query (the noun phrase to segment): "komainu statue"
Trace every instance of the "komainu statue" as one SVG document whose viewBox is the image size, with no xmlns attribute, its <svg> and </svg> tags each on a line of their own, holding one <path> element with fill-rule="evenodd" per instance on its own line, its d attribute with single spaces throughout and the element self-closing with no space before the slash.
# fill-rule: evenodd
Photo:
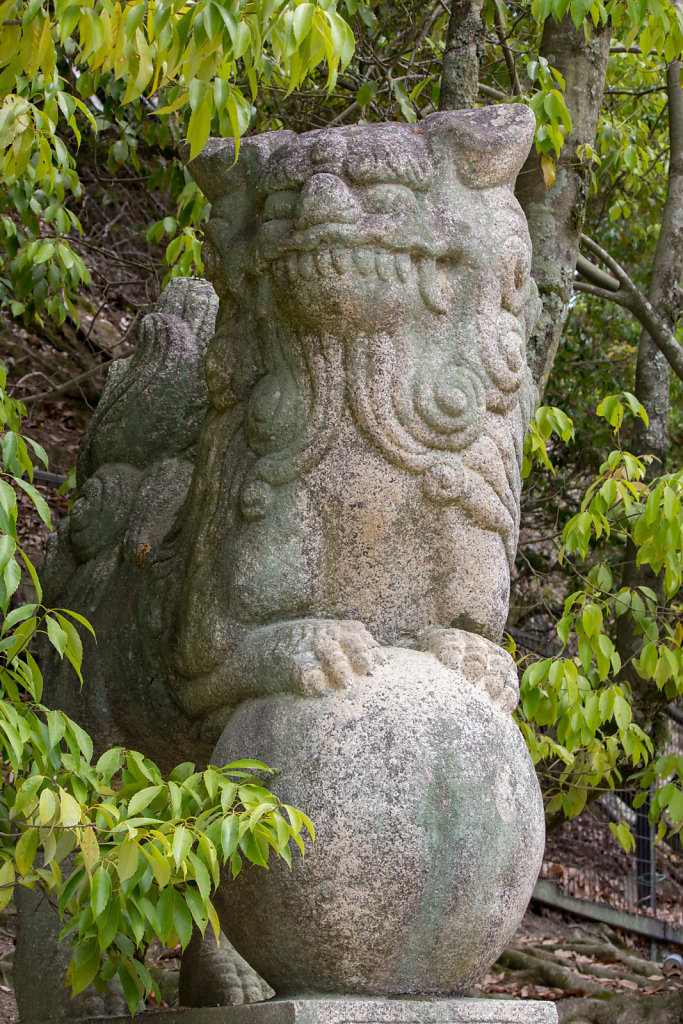
<svg viewBox="0 0 683 1024">
<path fill-rule="evenodd" d="M 524 351 L 538 308 L 527 225 L 511 188 L 533 139 L 534 117 L 522 105 L 433 114 L 417 125 L 385 124 L 331 128 L 300 135 L 282 130 L 243 140 L 236 161 L 233 142 L 214 139 L 188 167 L 212 205 L 204 251 L 207 282 L 173 281 L 147 320 L 134 361 L 112 372 L 79 460 L 79 498 L 48 555 L 49 597 L 90 616 L 100 643 L 89 650 L 83 695 L 57 664 L 50 665 L 52 696 L 106 742 L 135 743 L 166 766 L 189 757 L 221 763 L 239 756 L 258 757 L 280 770 L 278 793 L 314 818 L 319 838 L 306 862 L 224 880 L 217 901 L 225 934 L 281 996 L 458 996 L 481 976 L 510 938 L 525 910 L 540 864 L 544 838 L 542 805 L 533 767 L 511 715 L 519 697 L 515 666 L 500 646 L 519 525 L 521 447 L 536 397 Z M 551 1007 L 509 1020 L 555 1021 Z M 464 1002 L 446 1019 L 475 1021 Z"/>
</svg>

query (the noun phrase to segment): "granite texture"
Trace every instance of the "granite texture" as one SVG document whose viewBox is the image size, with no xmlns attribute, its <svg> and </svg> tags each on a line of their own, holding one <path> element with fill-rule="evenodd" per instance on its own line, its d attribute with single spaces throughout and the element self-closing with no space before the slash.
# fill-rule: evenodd
<svg viewBox="0 0 683 1024">
<path fill-rule="evenodd" d="M 173 280 L 144 325 L 135 357 L 113 370 L 78 459 L 79 498 L 49 551 L 44 572 L 47 601 L 84 612 L 97 629 L 99 645 L 86 644 L 83 693 L 54 655 L 46 660 L 46 694 L 92 730 L 98 748 L 115 743 L 138 747 L 167 767 L 182 761 L 226 758 L 257 755 L 281 770 L 282 793 L 313 815 L 320 839 L 304 868 L 244 872 L 237 885 L 224 881 L 219 897 L 223 927 L 281 992 L 388 993 L 460 992 L 484 971 L 516 928 L 535 880 L 543 842 L 543 815 L 531 762 L 510 716 L 518 697 L 515 668 L 500 646 L 518 530 L 522 442 L 536 397 L 524 351 L 538 308 L 528 230 L 512 186 L 533 138 L 534 116 L 521 104 L 431 115 L 418 124 L 347 126 L 297 135 L 283 130 L 243 140 L 237 163 L 232 142 L 213 139 L 189 169 L 212 204 L 204 252 L 208 282 Z"/>
<path fill-rule="evenodd" d="M 279 769 L 276 792 L 285 803 L 304 808 L 314 821 L 318 838 L 302 860 L 295 851 L 291 873 L 283 863 L 271 861 L 268 872 L 251 869 L 224 883 L 215 895 L 222 928 L 239 951 L 281 996 L 317 993 L 390 995 L 455 994 L 466 991 L 488 968 L 512 937 L 530 899 L 543 854 L 544 836 L 542 805 L 535 773 L 522 738 L 506 710 L 460 671 L 445 668 L 432 654 L 386 647 L 383 662 L 345 688 L 310 700 L 287 694 L 245 702 L 233 715 L 214 754 L 216 764 L 234 759 L 242 748 Z"/>
<path fill-rule="evenodd" d="M 518 537 L 521 447 L 536 395 L 525 360 L 525 343 L 538 309 L 537 291 L 529 275 L 531 249 L 526 223 L 511 186 L 533 136 L 533 117 L 521 105 L 432 115 L 416 126 L 391 124 L 343 127 L 294 136 L 285 131 L 243 140 L 236 166 L 232 143 L 214 139 L 189 168 L 213 204 L 204 248 L 206 268 L 220 298 L 216 330 L 205 359 L 212 404 L 201 432 L 185 535 L 191 545 L 169 647 L 169 678 L 177 703 L 194 717 L 276 689 L 311 695 L 339 685 L 371 667 L 374 645 L 451 647 L 446 631 L 460 628 L 498 641 L 507 619 L 509 570 Z"/>
<path fill-rule="evenodd" d="M 217 298 L 208 281 L 172 279 L 150 315 L 144 318 L 135 354 L 114 364 L 79 451 L 77 467 L 78 499 L 50 539 L 41 572 L 46 605 L 71 608 L 85 614 L 97 632 L 96 645 L 84 631 L 84 685 L 82 689 L 70 665 L 47 644 L 42 649 L 47 701 L 69 713 L 92 734 L 97 751 L 119 744 L 142 750 L 168 769 L 186 759 L 206 759 L 216 738 L 214 729 L 204 738 L 201 723 L 189 718 L 173 701 L 153 645 L 160 629 L 145 611 L 144 590 L 150 565 L 166 558 L 163 540 L 172 530 L 190 486 L 199 428 L 210 402 L 202 363 L 215 326 Z"/>
<path fill-rule="evenodd" d="M 35 1021 L 59 1022 L 64 1020 L 94 1017 L 110 1017 L 127 1012 L 127 1004 L 118 978 L 107 986 L 107 991 L 100 996 L 91 984 L 73 999 L 65 982 L 66 974 L 71 955 L 67 944 L 60 945 L 58 941 L 62 926 L 55 908 L 51 906 L 44 895 L 35 893 L 21 886 L 16 886 L 14 899 L 17 911 L 17 932 L 13 963 L 13 988 L 22 1024 L 31 1024 Z"/>
<path fill-rule="evenodd" d="M 482 999 L 405 1000 L 354 999 L 274 1000 L 264 1003 L 221 1008 L 192 1009 L 145 1013 L 146 1024 L 557 1024 L 557 1012 L 553 1003 L 527 1000 L 522 1001 Z M 128 1024 L 130 1017 L 87 1018 L 81 1024 Z M 46 1020 L 30 1024 L 53 1024 Z"/>
</svg>

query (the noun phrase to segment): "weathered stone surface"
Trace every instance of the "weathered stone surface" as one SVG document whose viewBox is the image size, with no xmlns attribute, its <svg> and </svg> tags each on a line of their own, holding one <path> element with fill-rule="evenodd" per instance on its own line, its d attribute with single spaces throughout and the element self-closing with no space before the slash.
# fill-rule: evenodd
<svg viewBox="0 0 683 1024">
<path fill-rule="evenodd" d="M 113 372 L 79 459 L 80 498 L 49 553 L 45 569 L 48 598 L 88 614 L 101 639 L 85 653 L 88 684 L 83 693 L 55 657 L 48 669 L 52 699 L 82 719 L 100 742 L 136 744 L 167 765 L 184 757 L 204 760 L 234 707 L 246 698 L 275 690 L 315 695 L 369 670 L 377 643 L 445 650 L 453 646 L 452 628 L 499 639 L 506 618 L 510 564 L 516 545 L 522 440 L 535 397 L 525 360 L 525 341 L 537 310 L 526 224 L 510 187 L 534 131 L 530 111 L 516 106 L 435 114 L 416 126 L 390 124 L 332 129 L 302 135 L 281 131 L 244 140 L 236 165 L 232 143 L 214 140 L 190 168 L 213 203 L 204 255 L 221 306 L 206 282 L 174 280 L 145 324 L 133 362 Z"/>
<path fill-rule="evenodd" d="M 221 299 L 216 332 L 205 359 L 212 406 L 199 440 L 190 529 L 192 547 L 171 645 L 170 681 L 179 705 L 198 716 L 274 687 L 313 694 L 369 668 L 373 642 L 415 647 L 427 630 L 462 628 L 498 640 L 506 620 L 510 563 L 516 547 L 522 441 L 535 396 L 525 361 L 525 340 L 537 311 L 537 295 L 529 274 L 531 251 L 526 224 L 510 187 L 534 131 L 528 110 L 514 107 L 433 115 L 416 127 L 401 125 L 346 127 L 294 136 L 285 132 L 244 140 L 235 167 L 230 143 L 215 143 L 189 167 L 213 203 L 205 250 L 207 271 Z"/>
<path fill-rule="evenodd" d="M 242 748 L 281 771 L 276 783 L 282 801 L 305 809 L 315 823 L 318 838 L 303 860 L 295 856 L 291 873 L 284 864 L 272 863 L 268 872 L 249 870 L 221 886 L 216 901 L 223 928 L 241 953 L 281 995 L 320 993 L 389 995 L 454 994 L 468 990 L 509 942 L 529 901 L 542 858 L 544 841 L 542 805 L 535 773 L 520 734 L 506 710 L 460 671 L 446 668 L 431 654 L 385 647 L 382 663 L 344 689 L 311 700 L 288 695 L 245 702 L 232 717 L 214 754 L 216 764 L 233 760 Z M 462 634 L 465 649 L 469 642 L 495 645 Z"/>
<path fill-rule="evenodd" d="M 219 898 L 223 928 L 279 993 L 459 993 L 483 973 L 515 929 L 526 905 L 543 848 L 542 808 L 533 770 L 518 733 L 505 716 L 517 703 L 516 676 L 505 654 L 484 638 L 499 639 L 507 613 L 509 570 L 518 534 L 521 445 L 535 395 L 525 362 L 525 341 L 537 310 L 527 229 L 510 188 L 534 129 L 527 111 L 499 109 L 428 117 L 418 126 L 376 125 L 246 140 L 236 168 L 230 144 L 214 144 L 190 168 L 213 203 L 206 250 L 208 272 L 221 298 L 216 334 L 207 353 L 207 379 L 214 406 L 199 439 L 191 550 L 171 648 L 175 698 L 191 715 L 239 703 L 212 758 L 219 763 L 246 749 L 280 769 L 284 798 L 311 811 L 323 838 L 302 872 L 273 867 L 265 878 L 252 872 L 224 884 Z M 440 818 L 432 801 L 447 801 Z"/>
<path fill-rule="evenodd" d="M 144 319 L 135 356 L 112 365 L 104 392 L 80 449 L 78 463 L 78 497 L 69 516 L 50 539 L 42 570 L 46 603 L 72 608 L 86 615 L 96 629 L 97 645 L 84 635 L 86 685 L 81 689 L 71 667 L 46 645 L 44 653 L 47 700 L 67 711 L 90 731 L 99 750 L 118 743 L 139 748 L 169 768 L 183 760 L 209 754 L 216 731 L 203 738 L 201 723 L 190 720 L 171 698 L 154 646 L 162 627 L 147 610 L 143 590 L 150 564 L 169 557 L 163 543 L 185 501 L 192 473 L 199 427 L 209 403 L 202 362 L 214 328 L 218 300 L 209 282 L 176 279 L 171 281 L 151 314 Z"/>
<path fill-rule="evenodd" d="M 145 1013 L 146 1024 L 557 1024 L 557 1010 L 550 1002 L 475 999 L 405 1000 L 360 999 L 333 999 L 273 1000 L 267 1003 L 221 1008 L 193 1009 Z M 125 1024 L 131 1017 L 111 1017 L 104 1021 L 100 1018 L 84 1020 L 82 1024 Z"/>
<path fill-rule="evenodd" d="M 232 144 L 214 140 L 189 167 L 213 204 L 203 257 L 221 304 L 205 282 L 174 282 L 146 327 L 134 362 L 113 374 L 79 463 L 81 497 L 49 558 L 49 598 L 86 613 L 98 629 L 99 647 L 87 650 L 84 700 L 53 659 L 51 695 L 95 732 L 98 742 L 137 745 L 167 766 L 186 758 L 204 760 L 225 726 L 215 758 L 259 755 L 283 770 L 284 794 L 315 817 L 320 843 L 302 871 L 247 872 L 220 892 L 223 925 L 281 992 L 450 993 L 461 991 L 487 968 L 520 919 L 541 857 L 542 814 L 532 766 L 509 714 L 517 699 L 516 675 L 508 657 L 497 646 L 506 620 L 510 569 L 517 541 L 522 443 L 535 398 L 524 350 L 537 310 L 528 231 L 511 187 L 533 137 L 533 114 L 519 105 L 431 115 L 417 126 L 390 124 L 333 128 L 301 136 L 281 131 L 243 141 L 236 165 Z"/>
<path fill-rule="evenodd" d="M 275 994 L 270 987 L 244 960 L 221 933 L 221 945 L 217 945 L 212 930 L 208 930 L 203 937 L 195 927 L 192 937 L 182 956 L 179 981 L 179 1004 L 185 1007 L 226 1006 L 265 1001 Z"/>
<path fill-rule="evenodd" d="M 38 1024 L 45 1019 L 54 1022 L 92 1016 L 103 1017 L 126 1013 L 127 1007 L 119 979 L 109 984 L 105 995 L 99 995 L 92 985 L 73 999 L 65 982 L 67 968 L 72 955 L 67 944 L 59 946 L 58 939 L 62 925 L 56 911 L 48 902 L 45 896 L 17 886 L 15 890 L 15 898 L 18 914 L 18 931 L 13 966 L 13 986 L 22 1024 Z"/>
<path fill-rule="evenodd" d="M 47 645 L 43 651 L 48 702 L 66 710 L 92 733 L 98 751 L 119 743 L 139 748 L 168 768 L 188 758 L 206 760 L 221 727 L 189 719 L 172 700 L 154 648 L 162 627 L 149 616 L 142 591 L 148 562 L 164 563 L 169 551 L 162 546 L 186 497 L 190 482 L 199 427 L 209 403 L 202 362 L 215 325 L 217 298 L 208 281 L 177 279 L 170 282 L 151 315 L 144 320 L 135 356 L 112 365 L 104 393 L 81 446 L 78 465 L 78 499 L 50 542 L 41 573 L 47 605 L 63 605 L 86 614 L 97 630 L 97 646 L 84 633 L 86 685 L 81 689 L 71 668 Z M 49 1015 L 54 1020 L 125 1011 L 127 1006 L 117 979 L 101 998 L 92 987 L 72 1001 L 64 981 L 71 954 L 67 945 L 58 948 L 59 920 L 46 901 L 20 890 L 16 972 L 16 999 L 23 1023 Z M 266 998 L 271 991 L 224 939 L 219 950 L 210 939 L 194 941 L 182 979 L 188 1003 L 231 1003 Z"/>
</svg>

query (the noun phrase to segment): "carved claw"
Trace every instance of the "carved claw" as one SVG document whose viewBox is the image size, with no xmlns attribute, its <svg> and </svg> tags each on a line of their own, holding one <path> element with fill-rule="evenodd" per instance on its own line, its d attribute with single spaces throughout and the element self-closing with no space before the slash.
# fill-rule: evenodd
<svg viewBox="0 0 683 1024">
<path fill-rule="evenodd" d="M 471 683 L 484 689 L 503 710 L 512 712 L 518 703 L 519 687 L 516 667 L 510 655 L 497 645 L 479 635 L 456 629 L 434 627 L 425 631 L 420 638 L 417 648 L 433 654 L 448 668 L 461 672 Z"/>
<path fill-rule="evenodd" d="M 361 676 L 367 675 L 375 665 L 383 662 L 385 657 L 380 646 L 360 622 L 331 620 L 307 620 L 296 624 L 296 631 L 292 639 L 292 656 L 297 686 L 304 694 L 319 694 L 331 689 L 345 689 L 356 675 Z"/>
</svg>

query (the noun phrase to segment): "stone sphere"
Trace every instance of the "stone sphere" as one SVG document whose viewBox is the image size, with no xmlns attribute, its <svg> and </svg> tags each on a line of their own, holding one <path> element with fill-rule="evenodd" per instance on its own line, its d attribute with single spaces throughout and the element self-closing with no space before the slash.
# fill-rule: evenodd
<svg viewBox="0 0 683 1024">
<path fill-rule="evenodd" d="M 305 811 L 314 821 L 317 839 L 303 860 L 294 849 L 292 870 L 271 856 L 268 870 L 247 866 L 234 881 L 225 876 L 215 899 L 223 930 L 242 955 L 281 995 L 337 994 L 391 996 L 411 994 L 459 994 L 486 972 L 511 938 L 528 904 L 541 863 L 544 845 L 543 806 L 535 772 L 520 733 L 510 716 L 458 672 L 443 667 L 432 654 L 388 647 L 386 662 L 348 688 L 317 697 L 275 696 L 244 702 L 231 717 L 211 760 L 218 765 L 249 755 L 281 771 L 271 785 L 281 800 Z"/>
</svg>

